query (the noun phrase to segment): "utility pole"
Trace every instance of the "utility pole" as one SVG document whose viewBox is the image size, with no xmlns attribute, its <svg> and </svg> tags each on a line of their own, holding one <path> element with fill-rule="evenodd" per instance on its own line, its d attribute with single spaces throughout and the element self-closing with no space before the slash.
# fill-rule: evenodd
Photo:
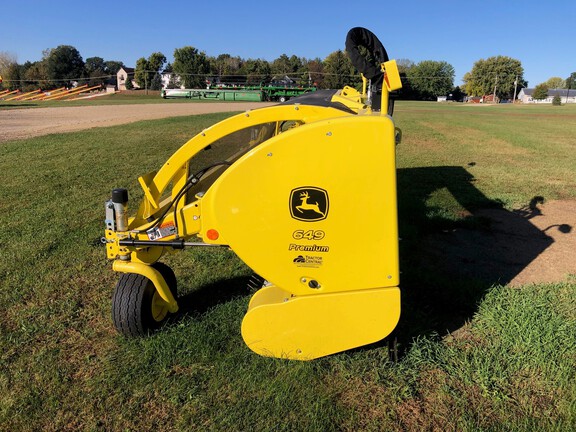
<svg viewBox="0 0 576 432">
<path fill-rule="evenodd" d="M 498 75 L 496 73 L 495 82 L 493 96 L 493 103 L 496 103 L 496 92 L 498 79 Z"/>
<path fill-rule="evenodd" d="M 516 78 L 514 82 L 515 87 L 514 92 L 513 100 L 512 103 L 515 103 L 517 91 L 518 80 L 518 76 L 516 76 Z"/>
</svg>

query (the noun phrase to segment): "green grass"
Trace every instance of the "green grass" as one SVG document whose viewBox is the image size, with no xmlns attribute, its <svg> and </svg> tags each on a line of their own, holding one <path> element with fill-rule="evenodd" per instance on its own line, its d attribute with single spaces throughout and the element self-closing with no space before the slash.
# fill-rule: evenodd
<svg viewBox="0 0 576 432">
<path fill-rule="evenodd" d="M 126 341 L 113 330 L 110 314 L 111 293 L 116 280 L 98 240 L 103 234 L 104 202 L 114 186 L 137 191 L 137 176 L 157 168 L 189 137 L 230 114 L 221 114 L 153 121 L 0 144 L 2 172 L 0 242 L 2 249 L 0 268 L 0 423 L 5 430 L 223 430 L 327 431 L 332 430 L 466 430 L 573 430 L 576 424 L 576 283 L 530 285 L 517 289 L 464 278 L 447 277 L 413 267 L 411 257 L 422 234 L 462 226 L 484 231 L 483 221 L 468 215 L 479 207 L 500 206 L 509 209 L 525 205 L 536 195 L 551 199 L 574 199 L 576 192 L 576 164 L 571 163 L 576 107 L 476 107 L 399 102 L 396 118 L 405 135 L 398 149 L 400 217 L 403 242 L 403 317 L 397 332 L 403 354 L 399 363 L 390 363 L 386 344 L 378 344 L 306 363 L 261 358 L 243 345 L 239 327 L 250 297 L 244 285 L 251 271 L 228 250 L 193 250 L 167 257 L 177 275 L 185 314 L 162 331 L 147 338 Z M 446 337 L 446 329 L 459 330 Z"/>
</svg>

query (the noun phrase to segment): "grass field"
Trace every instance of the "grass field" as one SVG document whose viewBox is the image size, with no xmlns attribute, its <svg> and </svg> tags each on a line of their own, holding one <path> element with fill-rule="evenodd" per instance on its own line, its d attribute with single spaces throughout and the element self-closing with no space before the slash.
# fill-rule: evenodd
<svg viewBox="0 0 576 432">
<path fill-rule="evenodd" d="M 399 203 L 402 261 L 403 313 L 397 334 L 402 354 L 398 363 L 391 363 L 385 342 L 310 362 L 292 362 L 255 356 L 242 342 L 239 327 L 251 293 L 244 287 L 251 271 L 228 250 L 189 250 L 166 258 L 178 276 L 182 306 L 186 313 L 160 332 L 146 338 L 125 340 L 114 332 L 110 315 L 111 294 L 116 280 L 98 239 L 103 235 L 104 203 L 113 187 L 127 187 L 136 200 L 137 176 L 157 168 L 188 138 L 229 114 L 169 119 L 5 143 L 1 145 L 0 223 L 0 314 L 0 429 L 9 431 L 122 430 L 314 431 L 457 430 L 563 431 L 576 429 L 576 279 L 560 284 L 527 285 L 518 289 L 419 269 L 414 258 L 422 235 L 456 227 L 487 230 L 482 221 L 468 215 L 475 209 L 486 207 L 519 208 L 536 196 L 552 199 L 576 199 L 575 129 L 576 107 L 469 106 L 425 103 L 398 103 L 396 119 L 405 136 L 398 150 Z"/>
</svg>

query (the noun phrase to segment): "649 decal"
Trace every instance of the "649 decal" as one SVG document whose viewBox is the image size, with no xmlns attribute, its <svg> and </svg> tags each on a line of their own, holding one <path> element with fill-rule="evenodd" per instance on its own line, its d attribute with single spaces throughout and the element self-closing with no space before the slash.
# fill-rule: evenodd
<svg viewBox="0 0 576 432">
<path fill-rule="evenodd" d="M 310 240 L 320 240 L 324 238 L 325 236 L 325 232 L 321 230 L 297 230 L 293 232 L 292 237 L 296 240 L 303 240 L 301 239 Z"/>
</svg>

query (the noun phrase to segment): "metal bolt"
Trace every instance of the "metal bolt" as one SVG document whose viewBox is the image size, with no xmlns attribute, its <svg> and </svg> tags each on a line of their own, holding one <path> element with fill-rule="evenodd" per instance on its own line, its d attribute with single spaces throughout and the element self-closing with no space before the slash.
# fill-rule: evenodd
<svg viewBox="0 0 576 432">
<path fill-rule="evenodd" d="M 320 287 L 320 284 L 315 280 L 310 280 L 308 284 L 309 287 L 313 289 L 316 289 Z"/>
<path fill-rule="evenodd" d="M 328 136 L 332 136 L 332 132 L 327 132 L 326 135 Z"/>
<path fill-rule="evenodd" d="M 271 152 L 266 155 L 269 157 L 273 156 L 273 153 Z"/>
</svg>

